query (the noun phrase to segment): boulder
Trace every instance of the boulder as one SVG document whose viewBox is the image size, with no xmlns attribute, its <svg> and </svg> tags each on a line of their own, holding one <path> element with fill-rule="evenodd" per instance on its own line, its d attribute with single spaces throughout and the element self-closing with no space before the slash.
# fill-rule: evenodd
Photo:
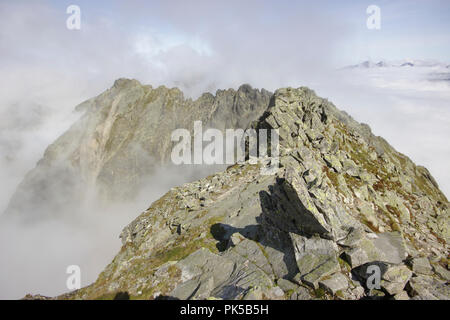
<svg viewBox="0 0 450 320">
<path fill-rule="evenodd" d="M 383 274 L 381 282 L 381 286 L 387 293 L 391 295 L 395 295 L 401 293 L 404 289 L 407 283 L 411 277 L 412 273 L 407 267 L 403 265 L 397 266 L 390 266 L 384 274 Z"/>
<path fill-rule="evenodd" d="M 319 284 L 320 288 L 322 288 L 333 295 L 334 295 L 339 291 L 347 289 L 348 285 L 348 281 L 346 277 L 341 273 L 337 273 L 325 279 L 320 281 Z"/>
<path fill-rule="evenodd" d="M 433 271 L 432 267 L 429 261 L 426 257 L 416 257 L 418 258 L 413 258 L 409 263 L 414 273 L 419 274 L 432 275 Z"/>
</svg>

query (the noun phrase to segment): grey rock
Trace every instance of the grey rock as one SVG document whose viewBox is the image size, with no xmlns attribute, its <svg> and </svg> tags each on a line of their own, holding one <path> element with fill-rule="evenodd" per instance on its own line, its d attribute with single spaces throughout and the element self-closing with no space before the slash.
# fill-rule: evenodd
<svg viewBox="0 0 450 320">
<path fill-rule="evenodd" d="M 370 260 L 366 251 L 360 248 L 353 248 L 345 251 L 345 256 L 352 268 L 355 268 L 364 264 L 368 263 Z"/>
<path fill-rule="evenodd" d="M 384 262 L 394 264 L 400 264 L 406 256 L 406 249 L 401 234 L 397 232 L 392 233 L 384 233 L 376 235 L 376 237 L 372 239 L 360 233 L 361 238 L 354 240 L 353 248 L 345 250 L 345 255 L 352 268 L 354 268 L 370 262 Z"/>
<path fill-rule="evenodd" d="M 433 274 L 414 277 L 404 262 L 408 254 L 434 257 L 431 264 L 443 263 L 448 251 L 446 223 L 450 205 L 427 171 L 417 166 L 409 159 L 392 148 L 384 139 L 374 136 L 368 126 L 359 123 L 307 88 L 285 88 L 276 91 L 263 115 L 250 126 L 256 130 L 277 128 L 280 132 L 280 168 L 274 175 L 263 175 L 260 169 L 273 159 L 267 158 L 264 164 L 241 163 L 205 178 L 172 189 L 125 228 L 121 235 L 123 246 L 121 250 L 95 283 L 74 293 L 64 295 L 59 298 L 91 299 L 113 294 L 118 290 L 126 290 L 130 295 L 141 299 L 152 298 L 157 293 L 191 299 L 255 299 L 260 297 L 271 299 L 361 299 L 368 279 L 367 268 L 375 264 L 381 268 L 381 290 L 368 292 L 383 298 L 405 299 L 405 289 L 412 299 L 446 299 L 450 297 L 444 271 L 435 266 Z M 210 121 L 227 119 L 224 126 L 243 125 L 254 116 L 265 94 L 244 88 L 237 93 L 232 91 L 202 96 L 204 109 L 213 104 L 217 117 L 207 116 Z M 175 105 L 180 107 L 192 103 L 194 116 L 196 102 L 186 102 L 177 93 L 159 89 L 155 94 L 154 108 L 170 113 L 166 102 L 167 96 L 156 93 L 167 93 Z M 235 115 L 228 118 L 226 105 L 237 110 L 244 115 L 242 122 Z M 153 92 L 130 83 L 137 96 Z M 187 117 L 176 124 L 189 126 L 193 118 Z M 113 136 L 113 145 L 120 144 L 120 134 Z M 343 277 L 354 278 L 345 287 Z M 131 172 L 135 166 L 128 166 L 124 172 Z"/>
<path fill-rule="evenodd" d="M 346 277 L 341 273 L 337 273 L 326 279 L 319 282 L 319 286 L 333 295 L 335 295 L 338 291 L 342 291 L 348 288 L 348 282 Z"/>
<path fill-rule="evenodd" d="M 293 204 L 296 210 L 293 217 L 297 221 L 302 222 L 297 225 L 300 231 L 310 234 L 325 234 L 330 232 L 331 230 L 329 226 L 325 220 L 323 215 L 319 212 L 309 194 L 305 183 L 295 170 L 296 169 L 290 167 L 286 169 L 284 189 L 289 199 Z"/>
<path fill-rule="evenodd" d="M 434 264 L 433 267 L 434 272 L 442 278 L 447 281 L 450 281 L 450 271 L 449 271 L 443 267 L 437 264 Z"/>
<path fill-rule="evenodd" d="M 419 257 L 412 259 L 409 263 L 413 272 L 428 275 L 432 275 L 433 271 L 428 259 L 425 257 Z"/>
<path fill-rule="evenodd" d="M 414 299 L 425 300 L 449 300 L 450 290 L 447 284 L 429 276 L 421 275 L 420 276 L 412 277 L 408 284 L 406 289 L 411 297 Z"/>
<path fill-rule="evenodd" d="M 333 273 L 340 270 L 339 264 L 337 260 L 336 251 L 336 247 L 333 241 L 315 237 L 308 238 L 293 234 L 290 235 L 293 241 L 295 255 L 301 281 L 314 288 L 318 288 L 318 284 L 320 279 Z"/>
<path fill-rule="evenodd" d="M 412 275 L 412 273 L 404 264 L 399 266 L 393 266 L 389 267 L 387 271 L 383 274 L 381 282 L 381 286 L 385 291 L 391 295 L 395 295 L 401 293 L 405 287 Z"/>
<path fill-rule="evenodd" d="M 409 296 L 408 296 L 407 292 L 403 291 L 401 292 L 396 294 L 393 298 L 395 300 L 410 300 Z"/>
<path fill-rule="evenodd" d="M 245 295 L 243 299 L 244 300 L 251 300 L 249 301 L 256 300 L 262 300 L 263 298 L 263 290 L 259 287 L 254 287 L 256 288 L 251 288 Z"/>
<path fill-rule="evenodd" d="M 313 299 L 313 298 L 310 293 L 309 290 L 303 287 L 299 287 L 290 297 L 290 300 L 309 300 Z"/>
<path fill-rule="evenodd" d="M 299 287 L 298 285 L 288 280 L 284 279 L 280 279 L 277 281 L 277 285 L 285 292 L 294 291 L 298 289 Z"/>
</svg>

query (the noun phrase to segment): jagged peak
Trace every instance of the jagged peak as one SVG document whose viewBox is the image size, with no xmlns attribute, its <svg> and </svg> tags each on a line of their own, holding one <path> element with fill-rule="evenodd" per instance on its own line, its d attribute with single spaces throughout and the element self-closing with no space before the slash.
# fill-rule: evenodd
<svg viewBox="0 0 450 320">
<path fill-rule="evenodd" d="M 347 128 L 355 134 L 362 136 L 369 144 L 375 144 L 380 154 L 383 153 L 383 149 L 379 140 L 373 133 L 369 125 L 365 123 L 361 123 L 357 121 L 345 111 L 339 109 L 331 102 L 327 98 L 323 98 L 317 95 L 315 91 L 307 87 L 303 86 L 297 88 L 289 87 L 281 88 L 275 91 L 271 102 L 268 109 L 268 113 L 264 117 L 265 119 L 270 113 L 285 112 L 289 108 L 291 112 L 296 113 L 300 109 L 304 112 L 316 114 L 319 118 L 333 117 L 347 126 Z"/>
<path fill-rule="evenodd" d="M 261 174 L 260 168 L 266 163 L 252 164 L 248 162 L 231 166 L 225 171 L 172 189 L 124 229 L 121 235 L 124 247 L 93 285 L 59 298 L 101 298 L 114 296 L 119 288 L 134 298 L 144 299 L 155 298 L 160 294 L 182 299 L 193 298 L 247 299 L 256 297 L 283 298 L 313 298 L 319 287 L 328 292 L 322 298 L 333 299 L 337 295 L 347 299 L 358 299 L 371 292 L 365 287 L 366 267 L 375 264 L 383 268 L 382 292 L 388 298 L 409 298 L 408 294 L 421 298 L 425 294 L 435 297 L 448 297 L 439 279 L 450 278 L 441 261 L 448 251 L 450 211 L 447 199 L 441 194 L 429 172 L 398 153 L 381 138 L 374 137 L 367 125 L 361 124 L 307 87 L 293 88 L 279 88 L 273 95 L 268 109 L 257 122 L 258 126 L 279 129 L 281 151 L 279 170 L 273 176 Z M 224 124 L 223 115 L 230 115 L 229 104 L 242 103 L 235 111 L 250 109 L 253 101 L 245 99 L 222 99 L 216 115 L 219 123 Z M 243 85 L 237 91 L 232 89 L 218 91 L 216 97 L 229 92 L 257 92 L 248 85 Z M 157 128 L 158 141 L 169 132 Z M 422 272 L 432 276 L 433 285 L 421 276 Z M 265 95 L 261 109 L 267 108 L 268 99 Z M 146 118 L 161 120 L 160 113 Z M 214 98 L 213 94 L 204 94 L 200 99 Z M 125 168 L 133 168 L 134 157 Z M 174 118 L 169 117 L 167 123 L 173 124 Z M 168 91 L 164 86 L 154 90 Z M 200 107 L 198 114 L 207 114 Z M 406 284 L 412 289 L 406 294 Z M 119 158 L 121 165 L 127 159 Z M 411 267 L 406 266 L 406 257 Z M 237 111 L 237 118 L 243 118 Z M 105 176 L 111 171 L 109 166 Z"/>
<path fill-rule="evenodd" d="M 124 78 L 120 78 L 116 80 L 115 80 L 113 85 L 112 88 L 119 89 L 128 87 L 133 86 L 142 86 L 142 85 L 139 81 L 135 79 Z"/>
</svg>

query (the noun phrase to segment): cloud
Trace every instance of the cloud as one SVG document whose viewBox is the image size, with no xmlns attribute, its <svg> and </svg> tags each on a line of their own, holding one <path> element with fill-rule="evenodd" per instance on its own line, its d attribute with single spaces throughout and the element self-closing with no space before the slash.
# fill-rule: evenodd
<svg viewBox="0 0 450 320">
<path fill-rule="evenodd" d="M 237 87 L 243 83 L 250 83 L 255 87 L 264 87 L 270 90 L 289 85 L 311 84 L 322 76 L 330 66 L 335 46 L 346 33 L 345 22 L 339 21 L 303 2 L 273 4 L 256 1 L 231 1 L 226 3 L 199 1 L 194 4 L 182 1 L 157 3 L 144 1 L 109 2 L 100 7 L 81 1 L 82 25 L 79 31 L 67 30 L 65 20 L 68 16 L 64 6 L 55 6 L 49 1 L 29 2 L 0 2 L 0 62 L 2 94 L 0 98 L 0 141 L 6 142 L 0 146 L 3 155 L 2 166 L 13 166 L 15 175 L 6 186 L 0 201 L 0 208 L 4 208 L 7 200 L 24 174 L 36 163 L 45 148 L 78 117 L 72 112 L 75 105 L 98 94 L 112 85 L 114 80 L 121 77 L 135 78 L 146 84 L 178 86 L 189 96 L 197 96 L 206 91 L 214 91 L 219 88 Z M 22 127 L 10 124 L 15 119 L 22 122 Z"/>
<path fill-rule="evenodd" d="M 369 123 L 375 133 L 382 136 L 414 161 L 427 166 L 448 195 L 450 191 L 448 161 L 450 154 L 447 141 L 449 113 L 448 83 L 428 82 L 419 75 L 336 73 L 334 67 L 340 58 L 342 45 L 356 34 L 347 20 L 307 1 L 279 1 L 275 2 L 247 1 L 169 1 L 153 2 L 136 0 L 116 2 L 79 1 L 82 13 L 82 25 L 79 31 L 67 31 L 65 21 L 68 16 L 63 5 L 48 1 L 12 2 L 0 3 L 0 169 L 0 211 L 5 208 L 10 197 L 24 176 L 42 156 L 44 150 L 80 116 L 72 111 L 77 104 L 102 92 L 120 77 L 136 78 L 144 84 L 178 86 L 189 96 L 195 97 L 205 91 L 213 92 L 219 88 L 237 87 L 243 83 L 270 90 L 286 86 L 309 86 L 360 121 Z M 145 187 L 142 198 L 134 204 L 105 209 L 89 204 L 71 219 L 49 221 L 33 226 L 22 226 L 15 223 L 0 226 L 0 253 L 2 257 L 0 280 L 0 298 L 18 298 L 29 292 L 54 295 L 65 291 L 65 267 L 77 263 L 82 269 L 83 286 L 93 280 L 119 249 L 119 231 L 152 202 L 173 186 L 206 174 L 201 170 L 193 172 L 177 172 L 158 177 L 158 188 Z"/>
<path fill-rule="evenodd" d="M 393 67 L 342 71 L 330 76 L 326 81 L 322 81 L 316 88 L 319 95 L 329 98 L 335 105 L 351 114 L 356 120 L 369 124 L 375 134 L 383 137 L 398 151 L 403 153 L 410 157 L 414 163 L 425 166 L 435 178 L 446 196 L 450 196 L 450 173 L 448 169 L 448 160 L 450 156 L 450 147 L 447 141 L 450 131 L 450 110 L 449 106 L 450 96 L 450 81 L 436 81 L 430 80 L 431 73 L 435 72 L 435 68 L 415 68 L 403 70 Z"/>
</svg>

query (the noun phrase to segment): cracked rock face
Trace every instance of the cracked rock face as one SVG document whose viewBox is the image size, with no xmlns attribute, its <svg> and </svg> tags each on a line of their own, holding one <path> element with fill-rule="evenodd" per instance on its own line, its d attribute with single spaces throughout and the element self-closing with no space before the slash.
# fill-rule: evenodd
<svg viewBox="0 0 450 320">
<path fill-rule="evenodd" d="M 268 108 L 257 122 L 250 124 L 257 129 L 278 129 L 280 136 L 280 168 L 275 175 L 261 175 L 260 167 L 265 164 L 238 164 L 207 178 L 172 189 L 122 231 L 123 248 L 92 285 L 57 298 L 75 299 L 114 298 L 118 292 L 127 292 L 131 298 L 142 299 L 360 299 L 364 298 L 389 299 L 449 299 L 448 280 L 449 203 L 427 170 L 396 151 L 382 138 L 374 136 L 367 125 L 361 125 L 307 88 L 284 88 L 274 93 Z M 370 288 L 368 283 L 373 265 L 380 269 L 379 288 Z"/>
</svg>

